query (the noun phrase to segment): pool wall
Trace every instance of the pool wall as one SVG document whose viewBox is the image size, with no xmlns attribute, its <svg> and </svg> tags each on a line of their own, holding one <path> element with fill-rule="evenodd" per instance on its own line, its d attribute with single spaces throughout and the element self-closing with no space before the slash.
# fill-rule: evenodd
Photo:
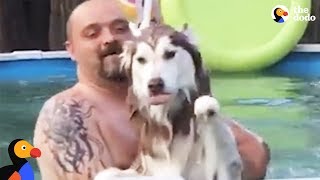
<svg viewBox="0 0 320 180">
<path fill-rule="evenodd" d="M 70 58 L 66 51 L 51 51 L 47 52 L 37 51 L 17 51 L 10 53 L 4 53 L 0 54 L 0 81 L 32 81 L 40 82 L 42 81 L 55 80 L 61 78 L 68 78 L 72 80 L 76 79 L 76 71 L 75 64 Z"/>
<path fill-rule="evenodd" d="M 76 73 L 75 67 L 75 63 L 71 61 L 70 57 L 66 51 L 48 51 L 46 52 L 35 50 L 33 51 L 16 51 L 9 53 L 0 53 L 0 80 L 3 81 L 22 80 L 31 81 L 35 80 L 39 81 L 58 78 L 64 76 L 75 78 Z M 320 77 L 320 44 L 299 44 L 294 50 L 277 63 L 263 70 L 262 72 L 270 73 L 275 75 L 292 76 L 311 78 L 316 78 Z"/>
<path fill-rule="evenodd" d="M 320 76 L 320 44 L 301 44 L 296 47 L 293 51 L 286 56 L 280 61 L 274 65 L 270 67 L 265 69 L 265 71 L 266 71 L 273 74 L 289 76 L 294 76 L 310 78 L 319 78 Z"/>
</svg>

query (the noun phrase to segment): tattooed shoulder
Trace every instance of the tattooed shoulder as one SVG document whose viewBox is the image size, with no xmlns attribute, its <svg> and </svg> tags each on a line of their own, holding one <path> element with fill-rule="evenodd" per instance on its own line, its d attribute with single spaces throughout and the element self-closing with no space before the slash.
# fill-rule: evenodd
<svg viewBox="0 0 320 180">
<path fill-rule="evenodd" d="M 84 172 L 90 162 L 94 157 L 97 152 L 93 149 L 97 149 L 102 152 L 103 145 L 99 141 L 88 133 L 88 124 L 87 126 L 88 119 L 90 119 L 92 115 L 92 106 L 90 106 L 85 101 L 81 101 L 74 99 L 69 98 L 67 99 L 55 99 L 45 105 L 50 107 L 45 108 L 44 112 L 46 117 L 45 120 L 47 125 L 44 129 L 44 134 L 52 154 L 59 165 L 65 172 L 69 172 L 81 174 L 83 172 Z"/>
</svg>

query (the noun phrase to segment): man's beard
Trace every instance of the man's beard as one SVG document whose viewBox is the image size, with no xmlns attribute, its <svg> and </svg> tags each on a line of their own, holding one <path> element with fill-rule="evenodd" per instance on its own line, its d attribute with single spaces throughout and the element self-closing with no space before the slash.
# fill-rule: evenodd
<svg viewBox="0 0 320 180">
<path fill-rule="evenodd" d="M 108 57 L 107 57 L 101 61 L 101 63 L 99 73 L 100 77 L 107 80 L 116 81 L 125 81 L 127 78 L 125 73 L 120 71 L 120 62 L 119 57 L 115 57 L 115 54 L 114 56 Z"/>
<path fill-rule="evenodd" d="M 100 77 L 107 80 L 120 82 L 123 81 L 127 80 L 127 78 L 125 72 L 121 72 L 120 65 L 121 64 L 120 60 L 119 55 L 122 51 L 122 46 L 120 42 L 116 40 L 108 44 L 108 46 L 101 49 L 100 50 L 98 54 L 100 59 L 100 66 L 99 73 Z"/>
</svg>

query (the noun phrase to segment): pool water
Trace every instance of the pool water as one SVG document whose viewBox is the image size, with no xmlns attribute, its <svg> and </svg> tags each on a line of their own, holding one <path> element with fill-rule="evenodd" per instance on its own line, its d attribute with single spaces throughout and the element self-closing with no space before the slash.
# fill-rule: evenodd
<svg viewBox="0 0 320 180">
<path fill-rule="evenodd" d="M 32 143 L 34 126 L 40 109 L 45 100 L 49 98 L 52 95 L 72 85 L 72 82 L 67 82 L 61 81 L 57 82 L 35 83 L 29 83 L 25 81 L 21 81 L 9 83 L 0 83 L 0 114 L 1 114 L 0 131 L 1 136 L 0 143 L 0 167 L 11 164 L 7 150 L 9 143 L 14 139 L 19 138 L 24 139 Z M 33 158 L 28 159 L 36 170 L 38 170 L 36 163 Z M 39 177 L 36 179 L 40 179 Z"/>
<path fill-rule="evenodd" d="M 218 76 L 212 80 L 213 90 L 222 104 L 224 113 L 236 119 L 241 123 L 264 138 L 269 145 L 271 149 L 272 156 L 270 166 L 268 170 L 268 178 L 288 178 L 311 177 L 320 177 L 320 139 L 318 134 L 320 129 L 320 83 L 319 79 L 308 79 L 268 76 L 266 75 L 254 75 L 230 75 Z"/>
<path fill-rule="evenodd" d="M 320 176 L 320 139 L 318 135 L 320 128 L 320 81 L 317 79 L 305 79 L 269 76 L 264 74 L 228 75 L 219 74 L 212 77 L 212 87 L 214 92 L 222 104 L 222 111 L 229 116 L 236 118 L 239 122 L 260 135 L 266 140 L 271 149 L 272 157 L 268 173 L 268 178 L 311 177 Z M 15 138 L 22 138 L 32 142 L 34 124 L 40 109 L 44 101 L 54 94 L 73 85 L 74 79 L 64 76 L 45 82 L 32 82 L 19 80 L 10 82 L 0 81 L 0 112 L 1 116 L 0 129 L 0 166 L 11 164 L 7 152 L 7 148 L 10 142 Z M 35 169 L 37 169 L 37 165 L 33 159 L 29 159 Z"/>
</svg>

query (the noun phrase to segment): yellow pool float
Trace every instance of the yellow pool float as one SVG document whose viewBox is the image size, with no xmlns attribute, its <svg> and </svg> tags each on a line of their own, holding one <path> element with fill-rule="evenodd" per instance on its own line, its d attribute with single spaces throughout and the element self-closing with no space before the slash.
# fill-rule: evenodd
<svg viewBox="0 0 320 180">
<path fill-rule="evenodd" d="M 143 18 L 138 16 L 142 16 L 143 12 L 138 13 L 140 12 L 137 11 L 138 8 L 141 9 L 142 12 L 144 10 L 142 9 L 146 7 L 140 7 L 136 7 L 136 1 L 140 1 L 142 2 L 142 0 L 118 0 L 119 3 L 122 10 L 129 21 L 134 22 L 140 21 L 140 23 L 142 19 L 141 18 Z M 151 13 L 151 17 L 161 21 L 162 18 L 160 12 L 160 7 L 159 0 L 155 0 L 153 1 L 152 2 Z M 145 3 L 145 5 L 148 6 L 148 3 Z M 139 21 L 138 18 L 140 18 L 141 19 Z M 148 7 L 147 7 L 147 11 L 148 11 Z"/>
<path fill-rule="evenodd" d="M 127 17 L 129 21 L 134 21 L 132 22 L 136 21 L 138 15 L 135 4 L 135 0 L 118 0 L 120 4 L 121 9 L 124 13 L 126 17 Z"/>
<path fill-rule="evenodd" d="M 196 34 L 204 60 L 208 68 L 212 70 L 230 72 L 257 71 L 262 70 L 278 62 L 289 53 L 297 44 L 303 35 L 307 27 L 308 21 L 300 19 L 305 19 L 310 16 L 311 10 L 311 0 L 267 0 L 263 1 L 251 0 L 230 0 L 226 1 L 222 0 L 161 0 L 161 8 L 164 22 L 175 27 L 181 27 L 183 23 L 187 22 Z M 283 21 L 275 21 L 274 12 L 279 7 L 285 7 L 287 20 Z M 302 13 L 294 12 L 297 8 L 302 9 Z"/>
</svg>

